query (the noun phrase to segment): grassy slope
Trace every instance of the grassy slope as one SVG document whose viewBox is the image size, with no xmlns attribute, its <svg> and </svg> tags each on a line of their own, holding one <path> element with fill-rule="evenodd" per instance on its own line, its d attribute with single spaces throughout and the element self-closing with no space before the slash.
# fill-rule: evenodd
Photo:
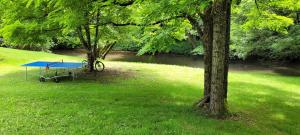
<svg viewBox="0 0 300 135">
<path fill-rule="evenodd" d="M 41 83 L 37 81 L 37 70 L 31 68 L 29 80 L 25 81 L 23 68 L 18 65 L 28 62 L 38 60 L 51 60 L 55 61 L 61 59 L 79 61 L 80 58 L 43 53 L 0 48 L 0 134 L 52 134 L 56 133 L 63 134 L 182 134 L 261 134 L 274 134 L 283 135 L 292 134 L 296 135 L 300 133 L 300 77 L 293 77 L 283 76 L 273 73 L 265 73 L 256 71 L 246 72 L 231 72 L 229 76 L 229 109 L 241 117 L 239 121 L 229 120 L 214 120 L 201 115 L 192 109 L 192 104 L 202 95 L 203 69 L 175 66 L 118 62 L 106 62 L 108 68 L 98 81 L 78 79 L 74 81 L 66 81 L 58 84 L 51 82 Z"/>
</svg>

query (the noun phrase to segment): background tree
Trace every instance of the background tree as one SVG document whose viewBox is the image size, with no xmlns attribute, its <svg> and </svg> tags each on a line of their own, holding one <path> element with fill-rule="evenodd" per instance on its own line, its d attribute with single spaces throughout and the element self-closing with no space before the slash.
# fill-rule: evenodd
<svg viewBox="0 0 300 135">
<path fill-rule="evenodd" d="M 45 0 L 36 0 L 38 1 L 28 0 L 25 2 L 19 2 L 7 0 L 2 0 L 2 2 L 6 3 L 4 17 L 4 27 L 0 30 L 5 39 L 11 44 L 38 45 L 43 46 L 48 44 L 59 37 L 64 37 L 67 35 L 76 35 L 82 45 L 87 51 L 88 67 L 90 71 L 94 71 L 94 62 L 99 55 L 99 51 L 104 45 L 109 44 L 118 40 L 119 29 L 114 26 L 112 22 L 118 23 L 125 22 L 128 18 L 131 11 L 130 8 L 126 8 L 126 6 L 133 4 L 133 1 L 119 1 L 115 0 L 111 1 L 89 0 L 72 0 L 68 1 L 60 0 L 55 0 L 51 1 Z"/>
</svg>

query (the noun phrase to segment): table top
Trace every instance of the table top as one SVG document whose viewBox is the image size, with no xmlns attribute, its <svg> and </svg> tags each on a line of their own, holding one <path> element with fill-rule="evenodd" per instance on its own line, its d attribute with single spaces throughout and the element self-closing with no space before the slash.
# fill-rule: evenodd
<svg viewBox="0 0 300 135">
<path fill-rule="evenodd" d="M 70 62 L 57 62 L 41 61 L 35 61 L 37 62 L 28 63 L 20 66 L 31 67 L 41 67 L 56 68 L 82 68 L 85 64 L 86 63 Z"/>
</svg>

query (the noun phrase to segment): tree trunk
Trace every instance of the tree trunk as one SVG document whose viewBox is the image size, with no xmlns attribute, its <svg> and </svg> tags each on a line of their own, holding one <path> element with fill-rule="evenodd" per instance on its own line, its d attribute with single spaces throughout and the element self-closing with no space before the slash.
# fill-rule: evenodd
<svg viewBox="0 0 300 135">
<path fill-rule="evenodd" d="M 227 1 L 229 0 L 215 0 L 213 3 L 213 10 L 212 8 L 213 14 L 213 41 L 212 62 L 211 89 L 210 96 L 210 100 L 209 111 L 211 115 L 220 118 L 224 116 L 227 110 L 225 105 L 226 99 L 224 95 L 225 95 L 225 85 L 224 83 L 225 73 L 226 55 L 226 50 L 227 40 L 226 36 L 227 32 L 227 24 L 228 26 L 226 14 L 227 16 Z"/>
<path fill-rule="evenodd" d="M 96 59 L 96 57 L 95 57 L 93 52 L 91 51 L 90 51 L 87 53 L 88 67 L 89 72 L 91 72 L 95 71 L 94 64 L 94 63 Z"/>
<path fill-rule="evenodd" d="M 213 33 L 213 20 L 211 12 L 212 11 L 212 7 L 210 6 L 205 10 L 203 20 L 204 26 L 202 39 L 204 43 L 204 97 L 206 97 L 210 96 L 211 88 L 211 75 L 212 69 L 211 71 L 212 65 L 212 51 Z M 211 98 L 208 98 L 206 102 L 203 103 L 209 103 L 209 99 Z"/>
<path fill-rule="evenodd" d="M 89 72 L 93 72 L 95 68 L 94 67 L 94 63 L 96 59 L 95 54 L 91 45 L 91 44 L 88 43 L 84 37 L 82 30 L 82 28 L 80 25 L 77 29 L 77 33 L 80 40 L 85 49 L 86 49 L 87 53 L 88 68 Z"/>
</svg>

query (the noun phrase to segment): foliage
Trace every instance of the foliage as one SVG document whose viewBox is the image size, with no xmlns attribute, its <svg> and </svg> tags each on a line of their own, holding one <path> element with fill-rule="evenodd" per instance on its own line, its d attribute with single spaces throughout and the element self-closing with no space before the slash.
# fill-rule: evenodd
<svg viewBox="0 0 300 135">
<path fill-rule="evenodd" d="M 74 0 L 67 1 L 61 0 L 54 0 L 50 1 L 46 0 L 26 0 L 22 2 L 19 2 L 7 0 L 1 0 L 1 2 L 5 4 L 1 10 L 4 14 L 2 16 L 3 24 L 0 33 L 8 44 L 17 45 L 49 45 L 54 42 L 52 38 L 58 39 L 62 42 L 69 42 L 66 44 L 78 44 L 79 39 L 76 31 L 79 26 L 82 26 L 89 22 L 89 27 L 91 34 L 95 34 L 95 25 L 100 25 L 101 36 L 99 37 L 102 44 L 106 43 L 108 41 L 114 41 L 122 39 L 118 35 L 118 29 L 111 25 L 110 21 L 120 22 L 118 23 L 126 22 L 130 9 L 111 4 L 116 1 L 106 1 L 108 2 L 86 0 L 82 1 Z M 102 21 L 97 24 L 95 17 L 97 12 L 100 8 L 101 20 Z M 95 37 L 91 37 L 91 40 L 96 40 Z M 82 34 L 86 34 L 86 31 Z"/>
<path fill-rule="evenodd" d="M 151 0 L 149 1 L 144 1 L 141 3 L 139 3 L 140 8 L 135 9 L 135 15 L 132 17 L 134 21 L 144 24 L 140 31 L 133 35 L 133 43 L 136 43 L 138 45 L 133 45 L 133 50 L 138 49 L 138 54 L 141 55 L 146 54 L 167 53 L 190 54 L 195 47 L 187 44 L 186 41 L 188 38 L 187 34 L 195 34 L 189 21 L 183 16 L 182 12 L 194 12 L 195 9 L 190 9 L 187 11 L 187 6 L 191 6 L 193 3 L 196 4 L 198 3 L 184 0 L 176 1 L 163 1 Z M 118 49 L 122 49 L 123 46 L 125 50 L 128 50 L 129 46 L 133 44 L 130 42 L 126 45 L 117 45 Z M 160 23 L 154 23 L 158 21 Z"/>
<path fill-rule="evenodd" d="M 46 48 L 49 46 L 49 42 L 52 36 L 56 35 L 59 31 L 52 31 L 49 29 L 55 28 L 58 24 L 58 23 L 46 21 L 48 19 L 43 17 L 47 14 L 46 7 L 44 8 L 42 7 L 46 6 L 44 2 L 41 3 L 41 7 L 32 8 L 28 8 L 27 2 L 18 2 L 7 0 L 1 0 L 2 8 L 0 9 L 2 13 L 1 17 L 2 23 L 1 22 L 2 28 L 1 26 L 0 34 L 4 39 L 7 44 L 20 47 L 31 46 L 38 46 L 42 48 Z M 53 7 L 47 7 L 47 10 L 51 10 Z"/>
<path fill-rule="evenodd" d="M 232 48 L 231 49 L 233 57 L 244 58 L 244 59 L 250 57 L 256 57 L 265 59 L 280 60 L 285 60 L 289 61 L 298 60 L 300 55 L 299 50 L 299 35 L 300 27 L 298 26 L 292 26 L 288 32 L 288 34 L 284 35 L 270 31 L 264 30 L 257 31 L 253 31 L 240 37 L 245 37 L 243 38 L 238 38 L 240 39 L 235 38 L 233 39 L 235 44 L 232 44 Z"/>
<path fill-rule="evenodd" d="M 238 6 L 234 6 L 233 10 L 231 40 L 231 57 L 234 58 L 243 58 L 243 59 L 256 57 L 257 58 L 277 60 L 286 60 L 290 61 L 299 59 L 299 43 L 296 41 L 300 38 L 297 36 L 299 33 L 300 27 L 294 24 L 295 18 L 295 11 L 299 9 L 298 1 L 289 0 L 266 2 L 258 3 L 258 9 L 253 1 L 249 1 L 244 1 Z M 290 3 L 288 8 L 284 3 Z"/>
<path fill-rule="evenodd" d="M 188 18 L 188 16 L 193 16 L 194 19 L 196 19 L 200 26 L 202 24 L 200 14 L 205 8 L 208 4 L 209 1 L 204 0 L 202 1 L 188 1 L 184 0 L 174 1 L 161 1 L 153 0 L 151 4 L 155 7 L 150 9 L 146 10 L 149 15 L 144 19 L 149 20 L 157 20 L 161 15 L 166 16 L 171 19 L 167 22 L 160 26 L 161 31 L 154 31 L 160 33 L 158 34 L 151 35 L 151 41 L 146 40 L 148 46 L 156 46 L 154 47 L 147 47 L 147 50 L 156 50 L 160 49 L 160 52 L 175 52 L 171 50 L 182 50 L 181 54 L 203 54 L 202 50 L 198 48 L 203 48 L 201 41 L 199 41 L 200 37 L 197 32 L 197 28 L 194 27 L 192 23 Z M 183 48 L 181 49 L 178 48 L 182 42 L 186 42 L 187 40 L 190 45 L 187 47 L 181 46 Z M 167 43 L 162 43 L 163 40 Z M 155 43 L 156 40 L 159 43 Z M 168 25 L 171 23 L 173 25 Z M 192 40 L 191 38 L 192 35 Z M 163 38 L 165 39 L 160 39 Z"/>
<path fill-rule="evenodd" d="M 95 35 L 95 14 L 99 7 L 101 11 L 100 22 L 100 36 L 98 42 L 101 47 L 109 42 L 117 42 L 115 49 L 119 50 L 138 51 L 140 55 L 144 54 L 171 53 L 203 55 L 203 47 L 199 40 L 194 46 L 189 41 L 189 34 L 199 38 L 195 28 L 192 27 L 192 22 L 186 17 L 189 15 L 194 15 L 200 25 L 202 25 L 201 18 L 197 13 L 202 12 L 210 1 L 195 1 L 181 0 L 175 1 L 159 0 L 135 1 L 129 6 L 121 6 L 117 4 L 131 2 L 128 0 L 95 1 L 85 0 L 72 0 L 68 1 L 60 0 L 26 0 L 22 1 L 0 0 L 0 37 L 4 38 L 5 43 L 2 45 L 35 50 L 46 50 L 50 48 L 70 48 L 83 47 L 78 37 L 77 27 L 85 24 L 89 20 L 90 34 Z M 252 57 L 257 57 L 267 59 L 282 59 L 291 60 L 298 59 L 298 51 L 297 32 L 299 28 L 294 23 L 296 15 L 294 12 L 300 10 L 300 5 L 298 0 L 279 0 L 265 1 L 257 0 L 257 6 L 253 0 L 236 0 L 237 5 L 233 5 L 232 13 L 231 52 L 231 58 L 240 58 L 244 59 Z M 95 36 L 91 36 L 91 40 L 95 40 Z M 88 11 L 88 18 L 84 13 Z M 82 34 L 87 34 L 84 30 Z M 124 24 L 119 26 L 116 24 Z"/>
<path fill-rule="evenodd" d="M 291 27 L 288 35 L 285 35 L 281 37 L 277 37 L 277 39 L 273 43 L 271 46 L 273 52 L 272 53 L 272 57 L 276 59 L 283 60 L 299 60 L 300 58 L 300 25 Z"/>
<path fill-rule="evenodd" d="M 118 29 L 122 32 L 119 32 L 120 36 L 121 38 L 122 36 L 122 40 L 119 40 L 114 47 L 114 50 L 132 51 L 136 52 L 142 48 L 143 46 L 143 44 L 141 44 L 141 36 L 143 32 L 141 28 L 136 26 L 130 26 L 126 27 L 122 27 Z"/>
<path fill-rule="evenodd" d="M 204 55 L 204 50 L 203 45 L 200 45 L 198 46 L 191 51 L 191 54 L 196 55 Z"/>
</svg>

